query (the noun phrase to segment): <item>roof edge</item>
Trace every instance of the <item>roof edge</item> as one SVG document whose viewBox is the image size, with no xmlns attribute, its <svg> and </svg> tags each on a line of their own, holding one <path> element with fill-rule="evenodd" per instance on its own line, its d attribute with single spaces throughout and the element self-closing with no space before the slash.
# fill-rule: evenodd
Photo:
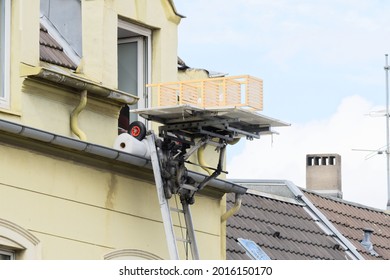
<svg viewBox="0 0 390 280">
<path fill-rule="evenodd" d="M 91 156 L 98 156 L 104 159 L 117 161 L 121 163 L 125 163 L 140 167 L 144 167 L 152 170 L 152 167 L 150 159 L 103 146 L 79 140 L 45 131 L 8 121 L 4 120 L 0 120 L 0 131 L 16 136 L 22 137 L 38 141 L 45 145 L 49 144 L 57 147 L 64 148 L 81 152 Z M 247 188 L 228 181 L 216 178 L 211 180 L 208 184 L 208 186 L 219 190 L 225 193 L 233 193 L 242 194 L 246 193 Z M 203 182 L 207 176 L 203 174 L 192 171 L 189 171 L 190 176 L 197 182 Z"/>
<path fill-rule="evenodd" d="M 178 12 L 175 5 L 173 0 L 168 0 L 168 3 L 171 5 L 172 9 L 176 16 L 179 16 L 181 18 L 185 18 L 187 17 L 179 13 Z"/>
<path fill-rule="evenodd" d="M 62 85 L 81 91 L 82 90 L 86 90 L 91 93 L 97 96 L 110 99 L 114 101 L 131 105 L 136 103 L 140 98 L 129 93 L 125 92 L 106 86 L 100 84 L 91 80 L 72 74 L 58 71 L 44 67 L 32 66 L 21 62 L 20 67 L 20 76 L 23 77 L 33 78 L 43 80 Z"/>
<path fill-rule="evenodd" d="M 246 184 L 251 183 L 255 184 L 256 183 L 260 183 L 272 185 L 281 185 L 286 186 L 295 198 L 298 201 L 306 205 L 306 206 L 321 222 L 338 240 L 340 242 L 344 245 L 352 256 L 359 260 L 364 260 L 364 257 L 358 252 L 356 247 L 340 232 L 337 229 L 322 213 L 305 195 L 301 189 L 292 182 L 288 180 L 283 180 L 271 179 L 267 180 L 253 179 L 235 179 L 234 181 L 238 183 L 242 183 Z M 248 189 L 248 194 L 250 191 Z"/>
<path fill-rule="evenodd" d="M 288 188 L 295 194 L 297 198 L 301 199 L 310 209 L 310 210 L 314 212 L 317 217 L 329 228 L 350 251 L 358 260 L 364 260 L 364 257 L 358 252 L 356 247 L 345 237 L 340 233 L 326 217 L 305 195 L 300 188 L 290 181 L 288 180 L 284 180 L 285 183 Z"/>
<path fill-rule="evenodd" d="M 252 189 L 249 188 L 247 191 L 248 194 L 252 194 L 268 198 L 275 200 L 281 201 L 297 205 L 304 206 L 305 204 L 295 199 L 278 195 Z"/>
</svg>

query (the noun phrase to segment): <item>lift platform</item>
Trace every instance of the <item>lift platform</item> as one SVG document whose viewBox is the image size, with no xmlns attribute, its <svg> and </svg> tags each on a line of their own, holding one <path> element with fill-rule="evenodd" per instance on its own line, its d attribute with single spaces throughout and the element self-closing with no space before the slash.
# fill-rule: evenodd
<svg viewBox="0 0 390 280">
<path fill-rule="evenodd" d="M 187 233 L 187 237 L 182 240 L 191 251 L 193 259 L 199 259 L 199 254 L 196 244 L 195 234 L 189 206 L 195 202 L 195 194 L 207 186 L 209 182 L 224 172 L 224 163 L 226 146 L 242 138 L 251 140 L 259 138 L 263 135 L 276 133 L 273 129 L 277 127 L 287 126 L 287 123 L 268 117 L 259 113 L 263 108 L 263 80 L 247 75 L 216 78 L 162 83 L 146 85 L 151 89 L 151 93 L 155 96 L 156 107 L 132 110 L 130 111 L 149 121 L 158 123 L 158 136 L 152 131 L 147 131 L 140 121 L 131 123 L 129 134 L 143 142 L 134 144 L 134 147 L 148 146 L 148 151 L 143 150 L 140 154 L 150 154 L 170 256 L 173 260 L 179 258 L 177 242 L 171 216 L 172 212 L 168 202 L 171 197 L 179 197 L 183 208 L 173 210 L 184 215 Z M 210 173 L 200 182 L 193 179 L 187 170 L 186 165 L 195 163 L 189 161 L 190 156 L 207 145 L 213 145 L 219 154 L 216 166 L 200 166 Z"/>
<path fill-rule="evenodd" d="M 223 172 L 224 157 L 227 144 L 244 137 L 250 140 L 260 138 L 261 134 L 274 134 L 273 127 L 287 126 L 287 123 L 262 115 L 254 111 L 234 106 L 210 108 L 205 109 L 189 104 L 183 105 L 166 106 L 144 109 L 138 109 L 130 111 L 148 120 L 159 123 L 159 137 L 155 136 L 154 132 L 148 131 L 146 138 L 149 148 L 166 236 L 171 259 L 179 259 L 177 243 L 178 239 L 175 237 L 171 214 L 172 210 L 169 206 L 168 200 L 174 195 L 179 195 L 183 209 L 173 209 L 184 215 L 188 237 L 183 240 L 191 250 L 193 259 L 199 259 L 199 254 L 196 244 L 196 240 L 189 206 L 195 202 L 195 194 L 201 190 L 213 179 L 217 177 Z M 202 182 L 197 182 L 189 176 L 186 166 L 191 155 L 205 145 L 214 145 L 219 153 L 218 165 L 214 167 L 207 166 L 207 170 L 213 170 Z"/>
<path fill-rule="evenodd" d="M 174 106 L 169 106 L 131 110 L 135 113 L 148 120 L 157 122 L 162 124 L 159 128 L 159 136 L 163 138 L 170 138 L 174 140 L 193 145 L 195 144 L 194 139 L 205 137 L 210 137 L 222 139 L 226 141 L 232 141 L 235 139 L 245 137 L 250 140 L 260 138 L 260 135 L 276 133 L 273 129 L 275 127 L 288 126 L 289 124 L 260 114 L 255 111 L 233 106 L 228 107 L 204 108 L 197 107 L 193 105 L 178 105 Z"/>
</svg>

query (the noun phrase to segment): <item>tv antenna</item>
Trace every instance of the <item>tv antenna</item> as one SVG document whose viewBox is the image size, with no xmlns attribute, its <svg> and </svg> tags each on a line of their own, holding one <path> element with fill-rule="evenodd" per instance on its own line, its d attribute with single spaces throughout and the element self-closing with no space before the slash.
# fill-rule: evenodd
<svg viewBox="0 0 390 280">
<path fill-rule="evenodd" d="M 386 149 L 385 151 L 386 146 L 386 145 L 380 148 L 375 150 L 367 149 L 353 149 L 351 150 L 356 151 L 370 152 L 367 156 L 366 154 L 365 160 L 367 160 L 377 155 L 381 155 L 386 153 Z"/>
<path fill-rule="evenodd" d="M 388 58 L 388 54 L 385 54 L 385 65 L 384 70 L 385 70 L 386 90 L 386 119 L 386 148 L 385 152 L 386 152 L 387 172 L 387 179 L 388 193 L 387 210 L 390 210 L 390 169 L 389 138 L 389 71 Z"/>
<path fill-rule="evenodd" d="M 390 145 L 389 116 L 390 118 L 389 111 L 389 73 L 390 67 L 388 63 L 388 54 L 385 54 L 385 64 L 384 68 L 385 72 L 386 104 L 385 112 L 381 111 L 369 114 L 369 116 L 377 117 L 380 116 L 385 116 L 386 124 L 386 145 L 380 148 L 375 150 L 359 149 L 351 149 L 357 151 L 362 151 L 371 152 L 364 158 L 367 160 L 378 154 L 386 154 L 387 187 L 388 191 L 388 198 L 386 208 L 388 210 L 390 210 Z"/>
</svg>

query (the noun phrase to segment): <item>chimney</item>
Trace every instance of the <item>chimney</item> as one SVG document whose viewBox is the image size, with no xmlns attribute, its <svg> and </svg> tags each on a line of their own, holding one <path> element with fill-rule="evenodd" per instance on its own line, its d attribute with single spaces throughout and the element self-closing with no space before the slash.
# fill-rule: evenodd
<svg viewBox="0 0 390 280">
<path fill-rule="evenodd" d="M 341 173 L 341 156 L 337 154 L 308 154 L 306 157 L 306 189 L 312 191 L 316 192 L 323 195 L 334 196 L 332 197 L 342 198 Z"/>
</svg>

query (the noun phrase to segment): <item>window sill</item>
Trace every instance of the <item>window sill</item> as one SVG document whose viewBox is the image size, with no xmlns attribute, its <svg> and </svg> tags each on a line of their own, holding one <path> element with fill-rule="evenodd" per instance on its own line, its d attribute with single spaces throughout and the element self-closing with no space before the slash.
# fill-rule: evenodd
<svg viewBox="0 0 390 280">
<path fill-rule="evenodd" d="M 1 113 L 13 116 L 21 117 L 21 113 L 17 111 L 13 111 L 15 110 L 0 107 L 0 113 Z"/>
</svg>

